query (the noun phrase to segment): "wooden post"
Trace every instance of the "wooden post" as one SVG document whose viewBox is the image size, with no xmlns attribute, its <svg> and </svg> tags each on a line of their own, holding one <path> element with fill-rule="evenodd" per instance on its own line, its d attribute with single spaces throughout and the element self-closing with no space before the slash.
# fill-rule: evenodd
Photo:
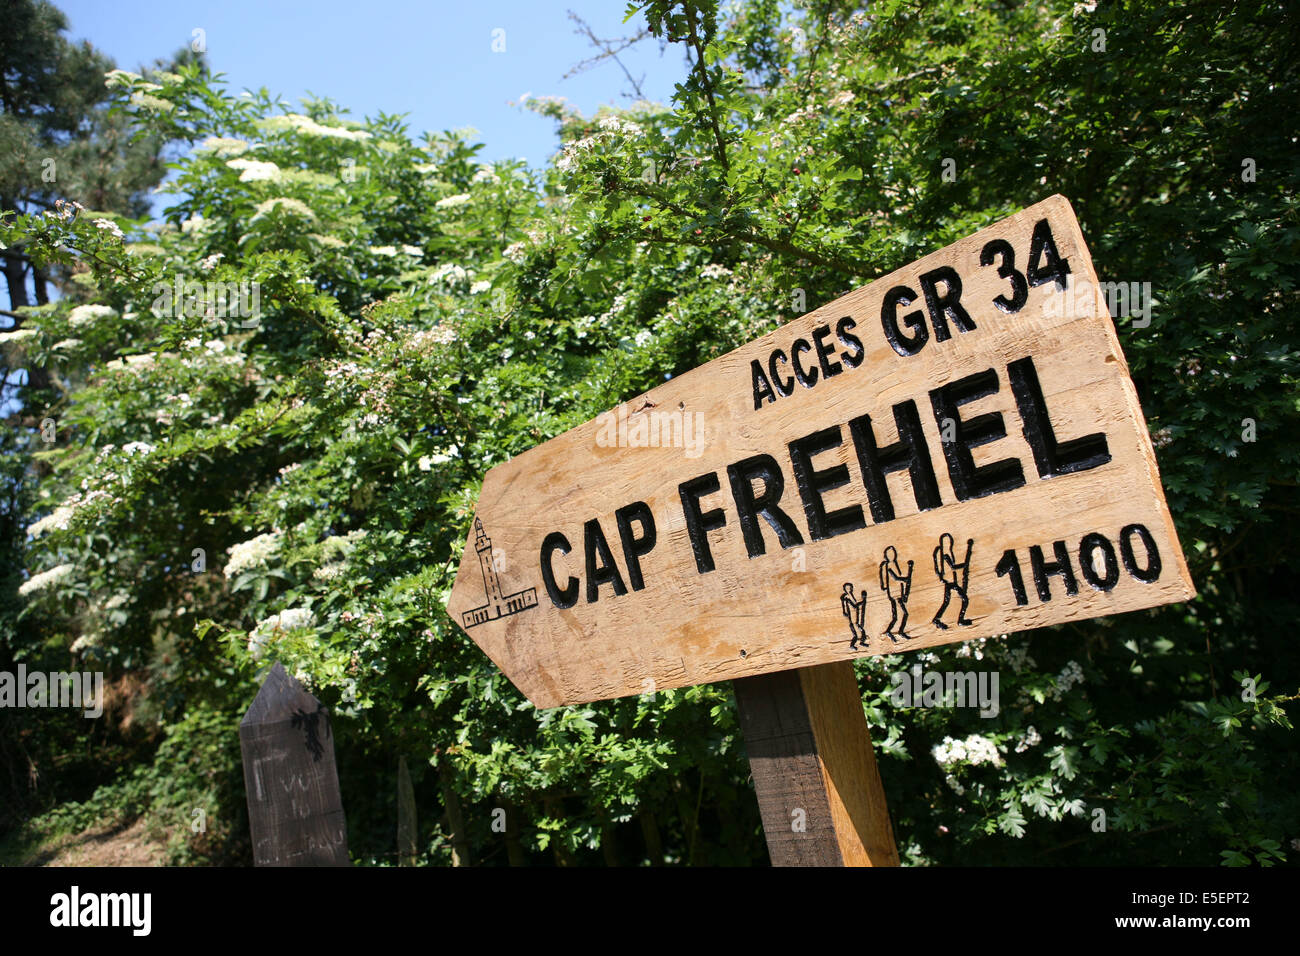
<svg viewBox="0 0 1300 956">
<path fill-rule="evenodd" d="M 417 852 L 417 817 L 413 786 L 405 756 L 399 757 L 397 791 L 397 858 L 399 866 L 414 866 Z"/>
<path fill-rule="evenodd" d="M 733 680 L 733 685 L 770 856 L 773 866 L 898 866 L 899 862 L 883 790 L 851 660 Z"/>
<path fill-rule="evenodd" d="M 348 866 L 350 862 L 328 710 L 300 686 L 277 661 L 240 724 L 239 732 L 255 861 L 256 866 Z"/>
</svg>

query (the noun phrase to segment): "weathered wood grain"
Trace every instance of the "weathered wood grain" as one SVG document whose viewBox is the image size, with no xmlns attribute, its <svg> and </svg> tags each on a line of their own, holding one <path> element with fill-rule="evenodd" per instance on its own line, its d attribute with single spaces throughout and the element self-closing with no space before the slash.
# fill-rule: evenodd
<svg viewBox="0 0 1300 956">
<path fill-rule="evenodd" d="M 255 866 L 350 866 L 344 814 L 340 794 L 328 711 L 276 662 L 242 721 L 239 731 Z"/>
<path fill-rule="evenodd" d="M 447 611 L 538 707 L 571 704 L 945 644 L 1186 600 L 1195 593 L 1162 492 L 1149 434 L 1083 238 L 1067 200 L 1056 195 L 797 319 L 772 333 L 660 386 L 604 415 L 493 468 L 487 475 Z M 1023 306 L 1008 313 L 996 301 L 1017 299 L 1016 279 L 998 275 L 1006 260 L 985 251 L 1003 240 L 1022 279 L 1042 221 L 1070 272 L 1024 288 Z M 928 497 L 926 468 L 883 471 L 873 492 L 858 436 L 869 435 L 879 450 L 901 441 L 897 415 L 918 431 L 934 481 Z M 819 368 L 817 383 L 755 406 L 754 363 L 781 376 L 799 339 L 804 369 Z M 782 539 L 775 515 L 756 514 L 746 535 L 737 495 L 762 499 L 772 482 L 738 466 L 769 455 L 784 485 L 776 504 L 792 528 Z M 922 314 L 929 340 L 914 354 L 902 354 L 887 338 L 889 293 L 908 286 L 917 300 L 893 311 L 904 334 L 913 311 Z M 697 497 L 702 514 L 719 509 L 724 524 L 703 534 L 714 567 L 702 571 L 682 489 L 697 477 L 718 487 Z M 932 280 L 947 338 L 928 310 L 919 278 L 947 268 L 959 276 L 969 331 L 942 307 L 953 286 Z M 977 497 L 968 472 L 1002 462 L 1024 479 L 1019 486 Z M 804 447 L 803 484 L 824 484 L 808 496 L 800 485 L 793 443 L 834 428 L 824 451 Z M 589 601 L 586 540 L 591 539 L 594 569 L 613 565 L 620 583 L 598 583 Z M 843 318 L 861 343 L 861 360 L 850 368 L 851 346 L 835 335 Z M 992 422 L 993 441 L 953 434 L 954 418 L 973 428 Z M 543 566 L 553 569 L 556 591 L 577 583 L 571 607 L 548 591 Z M 811 345 L 819 340 L 840 370 L 828 377 Z M 820 503 L 833 534 L 817 537 L 812 498 Z M 1104 459 L 1077 445 L 1104 435 Z M 562 534 L 571 550 L 542 548 L 552 533 Z M 955 402 L 955 415 L 939 415 L 944 388 Z M 646 548 L 647 514 L 655 529 L 655 546 Z M 878 514 L 884 488 L 894 515 Z M 1060 541 L 1067 567 L 1055 569 Z M 891 575 L 880 570 L 892 547 Z"/>
<path fill-rule="evenodd" d="M 899 863 L 881 782 L 851 661 L 733 680 L 739 715 L 770 855 L 774 866 L 895 866 Z"/>
</svg>

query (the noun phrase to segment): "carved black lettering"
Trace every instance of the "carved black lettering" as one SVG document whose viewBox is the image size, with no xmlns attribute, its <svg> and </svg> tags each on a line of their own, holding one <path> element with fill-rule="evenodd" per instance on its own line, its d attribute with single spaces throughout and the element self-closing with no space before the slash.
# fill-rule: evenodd
<svg viewBox="0 0 1300 956">
<path fill-rule="evenodd" d="M 877 524 L 891 520 L 896 516 L 886 480 L 888 473 L 908 469 L 918 510 L 924 511 L 939 507 L 942 502 L 916 404 L 911 399 L 893 406 L 893 415 L 899 437 L 898 441 L 883 448 L 878 446 L 869 415 L 864 415 L 849 421 L 849 427 L 856 451 L 873 520 Z"/>
<path fill-rule="evenodd" d="M 725 514 L 720 508 L 702 512 L 700 506 L 700 497 L 720 491 L 720 483 L 716 473 L 711 472 L 679 484 L 679 496 L 698 571 L 700 574 L 714 571 L 715 565 L 707 535 L 709 531 L 720 529 L 726 524 Z"/>
<path fill-rule="evenodd" d="M 906 357 L 918 353 L 925 344 L 929 334 L 925 323 L 924 314 L 918 309 L 903 316 L 902 322 L 908 328 L 913 330 L 911 335 L 905 335 L 899 326 L 897 307 L 911 305 L 917 299 L 917 294 L 911 289 L 905 286 L 896 286 L 887 292 L 882 303 L 881 318 L 885 336 L 896 353 Z"/>
<path fill-rule="evenodd" d="M 571 608 L 577 603 L 579 591 L 579 579 L 570 576 L 564 588 L 559 588 L 554 574 L 553 559 L 555 551 L 565 555 L 571 551 L 571 545 L 563 533 L 556 531 L 550 533 L 544 538 L 541 548 L 541 572 L 546 591 L 556 607 L 563 609 Z"/>
<path fill-rule="evenodd" d="M 962 284 L 958 273 L 949 266 L 942 266 L 920 275 L 919 280 L 926 303 L 936 341 L 947 341 L 951 336 L 947 320 L 950 316 L 958 331 L 967 332 L 975 330 L 976 326 L 960 302 Z M 938 286 L 941 282 L 945 287 L 943 294 L 939 293 Z"/>
<path fill-rule="evenodd" d="M 619 509 L 615 513 L 626 564 L 628 569 L 628 578 L 634 591 L 642 590 L 645 586 L 639 559 L 648 553 L 656 546 L 657 534 L 652 512 L 646 503 L 639 501 Z M 638 538 L 632 531 L 633 521 L 640 526 L 641 534 Z"/>
<path fill-rule="evenodd" d="M 1032 545 L 1029 550 L 1032 577 L 1040 600 L 1046 602 L 1051 600 L 1050 577 L 1060 575 L 1064 583 L 1066 595 L 1075 595 L 1078 591 L 1077 582 L 1064 541 L 1055 541 L 1053 547 L 1055 561 L 1046 562 L 1041 546 Z"/>
<path fill-rule="evenodd" d="M 861 506 L 853 505 L 827 513 L 822 496 L 825 492 L 842 486 L 850 481 L 847 465 L 840 464 L 818 471 L 813 468 L 811 458 L 815 455 L 839 446 L 841 442 L 841 430 L 839 426 L 833 426 L 792 442 L 788 446 L 796 483 L 802 497 L 812 541 L 822 540 L 865 527 L 865 520 Z"/>
<path fill-rule="evenodd" d="M 836 327 L 836 335 L 843 346 L 850 351 L 840 353 L 844 363 L 850 369 L 858 367 L 865 358 L 865 349 L 862 342 L 852 331 L 856 326 L 855 320 L 845 315 L 838 321 Z"/>
<path fill-rule="evenodd" d="M 751 559 L 765 553 L 765 544 L 757 517 L 761 514 L 776 533 L 782 549 L 805 543 L 799 529 L 788 515 L 778 506 L 784 487 L 784 480 L 777 461 L 769 455 L 759 455 L 728 465 L 728 475 L 748 555 Z M 763 483 L 763 491 L 756 496 L 752 485 L 756 479 Z"/>
<path fill-rule="evenodd" d="M 1039 474 L 1044 479 L 1083 471 L 1108 463 L 1111 459 L 1105 434 L 1099 432 L 1062 442 L 1058 442 L 1032 358 L 1027 356 L 1008 364 L 1008 377 L 1023 425 L 1023 434 L 1032 451 Z"/>
<path fill-rule="evenodd" d="M 993 369 L 988 369 L 932 390 L 930 396 L 936 420 L 942 435 L 947 419 L 952 422 L 953 441 L 941 442 L 955 494 L 963 501 L 1017 488 L 1026 484 L 1021 463 L 1013 457 L 976 467 L 970 449 L 1004 438 L 1006 434 L 1002 415 L 998 412 L 990 412 L 964 421 L 960 416 L 959 406 L 998 392 L 998 379 Z"/>
<path fill-rule="evenodd" d="M 623 580 L 598 520 L 592 519 L 585 523 L 584 528 L 586 579 L 586 598 L 588 603 L 594 603 L 598 600 L 600 584 L 611 583 L 616 597 L 627 593 L 627 587 Z"/>
</svg>

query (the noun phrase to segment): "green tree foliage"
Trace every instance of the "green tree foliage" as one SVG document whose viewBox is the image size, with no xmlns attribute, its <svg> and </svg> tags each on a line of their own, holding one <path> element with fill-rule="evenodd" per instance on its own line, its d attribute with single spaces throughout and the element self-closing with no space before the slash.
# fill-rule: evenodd
<svg viewBox="0 0 1300 956">
<path fill-rule="evenodd" d="M 26 243 L 35 259 L 88 266 L 97 305 L 40 309 L 6 348 L 55 365 L 68 385 L 47 405 L 65 430 L 51 449 L 26 439 L 23 466 L 41 476 L 27 551 L 22 654 L 48 647 L 83 665 L 148 682 L 132 718 L 161 735 L 157 755 L 69 814 L 124 801 L 172 830 L 178 859 L 247 859 L 234 728 L 269 660 L 278 658 L 332 708 L 353 850 L 362 861 L 393 860 L 397 759 L 407 757 L 421 811 L 421 857 L 428 862 L 757 863 L 766 858 L 729 687 L 711 685 L 540 713 L 518 694 L 443 612 L 483 473 L 493 465 L 861 284 L 1057 191 L 1072 199 L 1103 279 L 1152 283 L 1150 323 L 1117 322 L 1156 441 L 1164 482 L 1200 594 L 1192 603 L 857 665 L 901 849 L 911 863 L 1276 863 L 1293 854 L 1296 765 L 1289 716 L 1300 671 L 1288 628 L 1298 610 L 1287 569 L 1300 563 L 1291 523 L 1297 470 L 1295 128 L 1281 119 L 1296 96 L 1295 17 L 1281 4 L 942 4 L 744 3 L 727 8 L 659 0 L 628 10 L 688 57 L 673 101 L 583 117 L 555 99 L 532 104 L 557 121 L 563 148 L 544 172 L 475 161 L 476 147 L 454 132 L 413 140 L 398 116 L 355 121 L 324 99 L 294 112 L 265 92 L 237 97 L 189 66 L 155 83 L 119 75 L 123 110 L 161 136 L 195 144 L 177 165 L 176 200 L 160 224 L 60 211 L 5 218 L 0 241 Z M 1002 701 L 999 715 L 892 704 L 889 674 L 918 662 L 931 669 L 997 669 Z M 257 315 L 231 314 L 228 292 L 257 288 Z M 190 808 L 206 807 L 210 829 L 197 843 L 188 830 Z"/>
</svg>

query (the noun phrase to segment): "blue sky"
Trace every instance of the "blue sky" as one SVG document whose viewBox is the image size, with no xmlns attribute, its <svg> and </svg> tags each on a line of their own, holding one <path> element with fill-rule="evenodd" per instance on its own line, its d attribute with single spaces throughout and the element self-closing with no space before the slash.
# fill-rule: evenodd
<svg viewBox="0 0 1300 956">
<path fill-rule="evenodd" d="M 553 121 L 516 106 L 524 94 L 563 96 L 588 115 L 602 104 L 629 104 L 627 78 L 612 60 L 570 79 L 562 79 L 573 66 L 596 53 L 566 14 L 573 9 L 604 39 L 632 34 L 644 24 L 640 13 L 625 25 L 623 0 L 424 2 L 413 0 L 222 0 L 216 3 L 185 0 L 53 0 L 67 14 L 71 39 L 88 41 L 115 59 L 120 68 L 133 70 L 190 44 L 196 29 L 202 29 L 212 70 L 225 73 L 232 90 L 266 88 L 294 103 L 308 92 L 333 99 L 358 119 L 381 112 L 406 114 L 414 139 L 423 131 L 475 127 L 484 161 L 520 156 L 536 167 L 544 165 L 558 147 Z M 649 99 L 667 102 L 685 69 L 679 48 L 671 47 L 661 55 L 659 42 L 649 38 L 621 56 Z M 493 52 L 493 39 L 504 40 L 504 52 Z"/>
</svg>

